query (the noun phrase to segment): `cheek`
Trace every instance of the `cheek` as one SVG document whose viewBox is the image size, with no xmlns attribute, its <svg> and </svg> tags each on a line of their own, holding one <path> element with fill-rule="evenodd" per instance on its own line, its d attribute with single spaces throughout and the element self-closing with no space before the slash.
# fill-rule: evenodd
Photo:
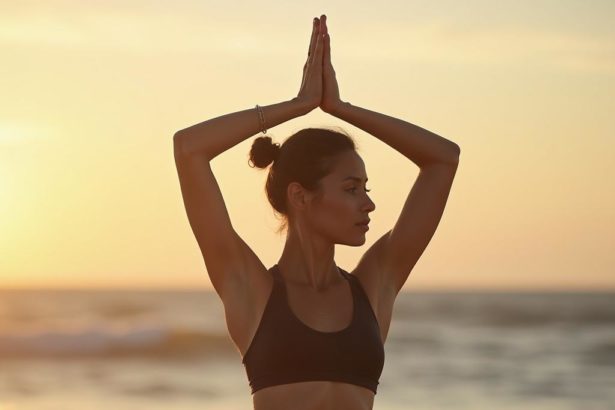
<svg viewBox="0 0 615 410">
<path fill-rule="evenodd" d="M 345 224 L 347 220 L 354 218 L 354 211 L 355 207 L 352 195 L 342 192 L 341 194 L 331 195 L 324 200 L 321 207 L 322 217 L 327 220 L 331 224 Z"/>
</svg>

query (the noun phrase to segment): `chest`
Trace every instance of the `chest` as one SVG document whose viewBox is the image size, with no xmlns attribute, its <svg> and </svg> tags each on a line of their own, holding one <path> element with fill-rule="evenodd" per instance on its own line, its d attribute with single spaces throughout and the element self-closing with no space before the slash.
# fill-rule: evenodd
<svg viewBox="0 0 615 410">
<path fill-rule="evenodd" d="M 359 293 L 356 284 L 348 281 L 340 293 L 332 292 L 317 294 L 308 292 L 297 296 L 291 286 L 287 291 L 283 282 L 277 282 L 256 333 L 243 360 L 253 390 L 257 391 L 266 387 L 285 384 L 289 381 L 342 381 L 370 388 L 375 391 L 384 362 L 384 350 L 378 323 L 364 295 Z M 302 298 L 298 306 L 293 306 L 296 297 Z"/>
<path fill-rule="evenodd" d="M 354 299 L 352 290 L 349 283 L 343 283 L 324 292 L 318 292 L 311 290 L 300 289 L 289 285 L 285 285 L 285 301 L 294 317 L 304 325 L 309 328 L 319 332 L 337 332 L 349 327 L 352 321 L 356 303 Z"/>
</svg>

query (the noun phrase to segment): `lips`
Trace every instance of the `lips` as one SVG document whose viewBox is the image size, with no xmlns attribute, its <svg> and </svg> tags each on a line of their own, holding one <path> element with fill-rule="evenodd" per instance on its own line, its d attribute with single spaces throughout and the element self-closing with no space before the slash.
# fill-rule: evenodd
<svg viewBox="0 0 615 410">
<path fill-rule="evenodd" d="M 367 219 L 361 222 L 357 223 L 357 225 L 368 225 L 370 221 L 370 219 Z"/>
</svg>

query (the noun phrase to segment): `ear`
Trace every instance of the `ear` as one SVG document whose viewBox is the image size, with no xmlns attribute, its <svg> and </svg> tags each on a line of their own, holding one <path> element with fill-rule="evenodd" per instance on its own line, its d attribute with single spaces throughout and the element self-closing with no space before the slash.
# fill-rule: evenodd
<svg viewBox="0 0 615 410">
<path fill-rule="evenodd" d="M 300 183 L 296 182 L 291 182 L 287 188 L 287 199 L 289 207 L 295 209 L 302 211 L 308 207 L 310 199 L 310 194 Z"/>
</svg>

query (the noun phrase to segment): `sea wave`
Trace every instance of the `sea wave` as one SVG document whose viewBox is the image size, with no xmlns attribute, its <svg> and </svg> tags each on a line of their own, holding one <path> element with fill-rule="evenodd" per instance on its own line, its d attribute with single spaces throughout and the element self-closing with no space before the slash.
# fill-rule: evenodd
<svg viewBox="0 0 615 410">
<path fill-rule="evenodd" d="M 64 358 L 77 357 L 124 358 L 129 357 L 149 359 L 163 359 L 204 357 L 237 352 L 231 340 L 227 335 L 189 328 L 172 328 L 155 326 L 118 329 L 106 327 L 98 328 L 69 329 L 48 331 L 25 331 L 9 333 L 0 333 L 0 359 L 21 358 Z"/>
<path fill-rule="evenodd" d="M 605 326 L 615 325 L 615 312 L 612 294 L 557 294 L 543 293 L 477 294 L 470 293 L 466 294 L 426 294 L 409 295 L 404 303 L 397 306 L 394 319 L 401 321 L 427 320 L 442 323 L 457 322 L 464 325 L 469 324 L 496 328 L 505 327 L 528 328 L 549 325 L 557 325 L 584 326 L 588 325 Z"/>
</svg>

